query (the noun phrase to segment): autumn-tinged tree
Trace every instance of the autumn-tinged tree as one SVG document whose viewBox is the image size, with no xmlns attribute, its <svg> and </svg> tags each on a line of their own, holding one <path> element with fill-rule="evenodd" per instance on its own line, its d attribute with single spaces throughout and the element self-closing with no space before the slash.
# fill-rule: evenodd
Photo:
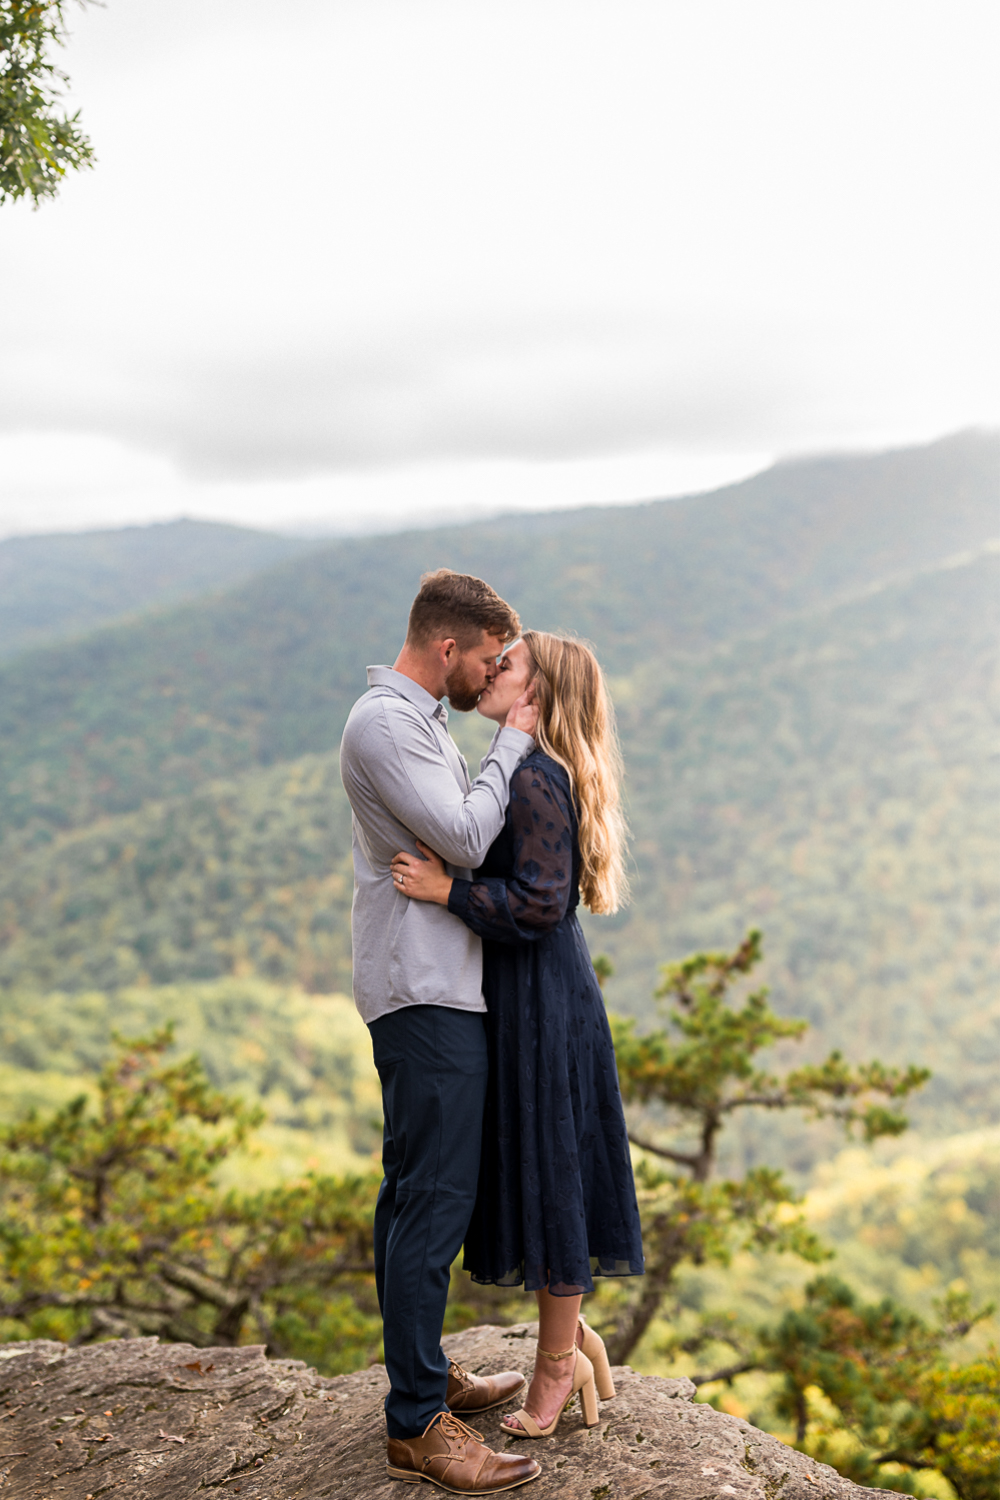
<svg viewBox="0 0 1000 1500">
<path fill-rule="evenodd" d="M 797 1446 L 862 1485 L 913 1492 L 915 1475 L 934 1470 L 948 1480 L 959 1500 L 996 1500 L 1000 1475 L 1000 1359 L 995 1351 L 961 1366 L 949 1357 L 949 1347 L 994 1310 L 988 1306 L 972 1312 L 967 1294 L 950 1293 L 941 1306 L 935 1326 L 890 1299 L 865 1304 L 849 1286 L 834 1276 L 821 1276 L 807 1286 L 802 1307 L 787 1312 L 776 1327 L 759 1331 L 753 1350 L 728 1369 L 694 1377 L 700 1387 L 756 1369 L 781 1377 L 773 1405 L 777 1418 L 794 1426 Z M 729 1334 L 730 1343 L 739 1350 L 740 1336 Z"/>
<path fill-rule="evenodd" d="M 374 1293 L 371 1228 L 377 1177 L 338 1179 L 311 1174 L 297 1183 L 257 1193 L 221 1192 L 213 1180 L 217 1166 L 244 1142 L 262 1113 L 210 1088 L 198 1058 L 167 1062 L 172 1033 L 167 1029 L 147 1039 L 123 1045 L 99 1077 L 96 1109 L 86 1095 L 48 1117 L 33 1116 L 0 1134 L 0 1337 L 58 1337 L 80 1343 L 103 1337 L 150 1334 L 203 1346 L 260 1340 L 274 1353 L 303 1357 L 331 1372 L 355 1367 L 379 1349 L 380 1327 Z"/>
<path fill-rule="evenodd" d="M 92 147 L 78 125 L 78 114 L 68 115 L 60 109 L 59 99 L 68 79 L 50 58 L 53 48 L 65 42 L 65 0 L 0 0 L 0 203 L 29 195 L 36 207 L 42 199 L 54 197 L 65 172 L 89 167 L 93 161 Z"/>
<path fill-rule="evenodd" d="M 625 1104 L 657 1105 L 663 1118 L 663 1139 L 654 1139 L 652 1130 L 630 1131 L 630 1138 L 642 1153 L 637 1173 L 647 1270 L 635 1293 L 624 1298 L 615 1326 L 605 1332 L 613 1363 L 625 1362 L 649 1327 L 683 1263 L 727 1262 L 736 1247 L 788 1251 L 815 1262 L 827 1254 L 795 1208 L 798 1198 L 778 1170 L 755 1168 L 736 1181 L 715 1179 L 720 1131 L 740 1110 L 801 1110 L 810 1117 L 834 1117 L 848 1129 L 857 1124 L 868 1141 L 905 1131 L 906 1118 L 889 1106 L 922 1084 L 930 1074 L 922 1068 L 890 1069 L 877 1062 L 852 1067 L 835 1051 L 824 1062 L 776 1075 L 758 1067 L 755 1054 L 781 1040 L 799 1038 L 808 1027 L 804 1021 L 782 1019 L 769 1008 L 766 988 L 753 991 L 738 1005 L 731 1004 L 729 992 L 761 959 L 761 934 L 752 930 L 733 954 L 705 953 L 665 966 L 657 997 L 670 1003 L 667 1028 L 639 1035 L 634 1021 L 611 1017 Z"/>
</svg>

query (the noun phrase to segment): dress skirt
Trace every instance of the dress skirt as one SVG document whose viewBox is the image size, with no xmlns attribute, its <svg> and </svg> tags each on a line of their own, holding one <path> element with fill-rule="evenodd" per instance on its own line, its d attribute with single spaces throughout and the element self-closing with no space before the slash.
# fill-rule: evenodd
<svg viewBox="0 0 1000 1500">
<path fill-rule="evenodd" d="M 570 1295 L 593 1291 L 593 1277 L 643 1274 L 641 1228 L 612 1040 L 602 995 L 576 914 L 578 857 L 575 820 L 565 771 L 536 751 L 512 781 L 512 814 L 473 883 L 455 880 L 450 907 L 483 935 L 484 987 L 490 1065 L 477 1200 L 465 1242 L 464 1266 L 474 1281 Z M 534 843 L 519 836 L 539 823 L 537 808 L 543 813 Z"/>
</svg>

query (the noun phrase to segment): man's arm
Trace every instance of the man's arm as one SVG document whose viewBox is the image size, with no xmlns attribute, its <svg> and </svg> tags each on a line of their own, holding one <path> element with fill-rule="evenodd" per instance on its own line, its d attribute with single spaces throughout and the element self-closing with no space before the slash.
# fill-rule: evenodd
<svg viewBox="0 0 1000 1500">
<path fill-rule="evenodd" d="M 476 868 L 503 825 L 509 796 L 509 780 L 519 764 L 535 745 L 531 736 L 515 728 L 503 728 L 469 793 L 463 793 L 445 760 L 432 725 L 418 711 L 384 698 L 364 733 L 359 750 L 366 778 L 386 807 L 408 829 L 452 865 Z"/>
</svg>

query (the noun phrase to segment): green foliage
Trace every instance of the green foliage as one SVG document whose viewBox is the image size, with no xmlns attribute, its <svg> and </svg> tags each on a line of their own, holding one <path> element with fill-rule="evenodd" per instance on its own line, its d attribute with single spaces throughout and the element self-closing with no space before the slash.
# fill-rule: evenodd
<svg viewBox="0 0 1000 1500">
<path fill-rule="evenodd" d="M 368 1034 L 351 999 L 341 995 L 319 996 L 249 977 L 223 979 L 207 983 L 40 997 L 0 991 L 0 1055 L 2 1059 L 0 1120 L 12 1120 L 29 1107 L 48 1108 L 78 1094 L 112 1057 L 115 1028 L 137 1035 L 170 1021 L 175 1028 L 175 1053 L 195 1051 L 212 1085 L 264 1106 L 269 1122 L 255 1135 L 255 1156 L 226 1164 L 222 1175 L 258 1185 L 302 1172 L 309 1161 L 336 1172 L 366 1167 L 381 1140 L 381 1097 Z"/>
<path fill-rule="evenodd" d="M 0 203 L 29 195 L 36 207 L 43 198 L 55 197 L 65 172 L 92 166 L 93 150 L 78 125 L 78 114 L 67 116 L 58 110 L 61 87 L 69 81 L 50 59 L 51 47 L 65 43 L 64 0 L 0 0 Z"/>
<path fill-rule="evenodd" d="M 968 1296 L 955 1294 L 946 1301 L 936 1328 L 889 1299 L 866 1305 L 846 1283 L 828 1275 L 807 1286 L 804 1304 L 762 1335 L 762 1367 L 781 1374 L 783 1380 L 775 1404 L 778 1415 L 793 1421 L 799 1446 L 861 1483 L 913 1492 L 913 1473 L 933 1468 L 949 1480 L 960 1500 L 994 1500 L 1000 1463 L 1000 1362 L 995 1353 L 963 1367 L 947 1362 L 942 1350 L 993 1309 L 970 1312 Z M 903 1475 L 884 1470 L 884 1465 L 903 1466 Z"/>
<path fill-rule="evenodd" d="M 30 1117 L 0 1133 L 0 1321 L 7 1337 L 53 1336 L 80 1342 L 102 1337 L 152 1333 L 205 1346 L 262 1339 L 274 1353 L 293 1354 L 300 1348 L 327 1370 L 350 1368 L 377 1348 L 379 1326 L 372 1287 L 370 1228 L 377 1178 L 309 1176 L 300 1181 L 265 1191 L 219 1190 L 214 1173 L 262 1120 L 262 1111 L 212 1089 L 197 1058 L 164 1061 L 171 1042 L 170 1029 L 120 1048 L 100 1074 L 97 1108 L 84 1096 L 51 1115 Z"/>
<path fill-rule="evenodd" d="M 927 449 L 889 455 L 782 466 L 728 490 L 686 501 L 519 518 L 517 525 L 490 523 L 341 542 L 279 567 L 228 594 L 74 644 L 32 653 L 0 669 L 0 833 L 81 826 L 98 816 L 133 810 L 147 800 L 187 792 L 203 781 L 335 746 L 351 704 L 364 686 L 363 664 L 393 659 L 405 632 L 407 611 L 421 571 L 444 564 L 487 576 L 536 628 L 574 628 L 594 641 L 609 672 L 629 677 L 647 663 L 660 673 L 666 659 L 688 659 L 866 590 L 897 571 L 925 567 L 958 549 L 980 547 L 995 529 L 995 439 L 968 433 Z"/>
<path fill-rule="evenodd" d="M 814 1262 L 827 1255 L 795 1206 L 799 1200 L 779 1171 L 756 1167 L 737 1180 L 712 1181 L 717 1163 L 719 1133 L 728 1119 L 743 1109 L 796 1110 L 818 1117 L 833 1117 L 848 1129 L 859 1123 L 868 1140 L 905 1130 L 905 1119 L 872 1098 L 903 1099 L 927 1080 L 927 1070 L 911 1067 L 902 1072 L 874 1063 L 852 1068 L 835 1052 L 822 1064 L 776 1074 L 759 1068 L 756 1054 L 780 1041 L 802 1036 L 805 1023 L 781 1019 L 768 1007 L 766 988 L 751 992 L 737 1008 L 729 998 L 733 984 L 749 974 L 761 958 L 761 935 L 753 929 L 733 953 L 704 953 L 664 967 L 658 998 L 671 1002 L 667 1028 L 639 1035 L 634 1020 L 611 1018 L 623 1100 L 647 1106 L 647 1119 L 670 1133 L 670 1144 L 650 1139 L 648 1130 L 630 1129 L 630 1140 L 647 1156 L 637 1171 L 647 1273 L 634 1299 L 621 1310 L 610 1342 L 616 1363 L 625 1360 L 653 1322 L 682 1262 L 728 1261 L 734 1246 L 791 1252 Z M 649 1166 L 648 1155 L 670 1163 L 671 1170 Z"/>
<path fill-rule="evenodd" d="M 743 911 L 766 910 L 778 1011 L 810 1019 L 807 1053 L 822 1039 L 851 1057 L 861 1044 L 890 1063 L 934 1057 L 933 1120 L 939 1129 L 989 1118 L 993 1069 L 983 1036 L 989 1026 L 996 842 L 983 791 L 992 776 L 987 700 L 979 671 L 994 652 L 988 625 L 966 628 L 991 602 L 969 571 L 955 569 L 903 594 L 893 590 L 794 633 L 800 664 L 785 633 L 737 648 L 710 665 L 665 668 L 656 690 L 617 693 L 627 754 L 639 873 L 631 910 L 587 925 L 616 968 L 606 988 L 614 1008 L 642 1015 L 664 929 L 694 947 L 734 930 Z M 34 827 L 38 845 L 0 860 L 0 985 L 73 989 L 197 978 L 250 969 L 322 990 L 349 988 L 349 816 L 333 753 L 262 771 L 59 836 Z M 783 1160 L 805 1172 L 833 1143 L 817 1126 L 786 1131 L 772 1111 L 763 1126 L 744 1121 L 732 1141 L 760 1160 Z M 23 779 L 41 798 L 67 802 L 81 786 L 71 767 L 51 784 L 40 762 Z M 875 701 L 888 681 L 916 707 L 902 742 L 894 729 L 894 710 Z M 461 735 L 476 728 L 452 715 Z M 200 726 L 189 726 L 194 754 Z"/>
<path fill-rule="evenodd" d="M 110 622 L 160 609 L 209 591 L 232 586 L 278 562 L 315 547 L 317 543 L 224 524 L 185 519 L 167 523 L 90 532 L 7 537 L 0 541 L 0 658 L 48 641 L 71 637 Z"/>
<path fill-rule="evenodd" d="M 634 903 L 626 915 L 587 927 L 617 968 L 607 992 L 613 1008 L 648 1018 L 653 959 L 665 930 L 680 952 L 716 946 L 753 924 L 766 927 L 776 1010 L 810 1021 L 805 1055 L 818 1063 L 820 1045 L 840 1048 L 852 1061 L 867 1052 L 889 1063 L 933 1062 L 935 1078 L 914 1114 L 924 1129 L 950 1133 L 993 1118 L 994 1053 L 985 1041 L 995 1024 L 992 947 L 997 897 L 996 761 L 991 750 L 995 704 L 996 561 L 991 558 L 880 592 L 866 600 L 771 631 L 699 663 L 657 664 L 615 694 L 629 769 L 630 816 L 635 835 Z M 804 1174 L 834 1146 L 830 1130 L 771 1117 L 741 1124 L 738 1147 L 750 1158 L 773 1160 L 777 1136 L 782 1158 Z"/>
<path fill-rule="evenodd" d="M 952 1365 L 927 1371 L 919 1382 L 915 1404 L 919 1412 L 907 1432 L 901 1434 L 900 1448 L 909 1455 L 896 1461 L 933 1466 L 949 1480 L 961 1500 L 995 1500 L 998 1473 L 1000 1469 L 1000 1361 L 995 1350 L 988 1356 L 963 1367 Z"/>
<path fill-rule="evenodd" d="M 360 1156 L 374 1145 L 368 1081 L 354 1051 L 350 1078 L 319 1034 L 333 1017 L 327 1002 L 259 983 L 252 972 L 314 989 L 347 988 L 348 824 L 333 748 L 367 661 L 391 659 L 419 571 L 443 563 L 488 575 L 534 626 L 574 628 L 594 640 L 611 673 L 626 755 L 637 870 L 631 910 L 599 923 L 603 981 L 614 1006 L 652 1022 L 648 998 L 666 930 L 674 952 L 717 947 L 757 921 L 767 924 L 775 1000 L 705 998 L 698 1027 L 683 1029 L 702 1001 L 675 1007 L 680 1025 L 622 1041 L 636 1072 L 632 1124 L 653 1147 L 639 1175 L 644 1214 L 654 1229 L 648 1286 L 653 1307 L 716 1274 L 726 1289 L 712 1317 L 754 1300 L 773 1276 L 788 1297 L 824 1230 L 870 1298 L 896 1287 L 915 1305 L 946 1276 L 981 1286 L 990 1272 L 987 1178 L 935 1168 L 934 1195 L 913 1204 L 886 1189 L 806 1222 L 777 1163 L 806 1175 L 842 1123 L 890 1143 L 911 1057 L 935 1061 L 934 1118 L 950 1127 L 986 1116 L 993 1079 L 988 1047 L 997 839 L 989 808 L 996 560 L 979 555 L 942 569 L 941 559 L 980 548 L 995 527 L 995 438 L 971 435 L 918 452 L 784 466 L 714 497 L 342 543 L 288 563 L 226 595 L 9 662 L 0 672 L 0 1020 L 3 1084 L 64 1106 L 66 1078 L 104 1063 L 110 1026 L 142 1030 L 176 1013 L 184 1045 L 200 1052 L 211 1084 L 266 1103 L 269 1163 L 233 1152 L 212 1169 L 210 1235 L 187 1269 L 218 1280 L 228 1183 L 261 1246 L 267 1237 L 249 1202 L 303 1178 L 305 1155 L 334 1126 Z M 338 1327 L 355 1362 L 372 1349 L 370 1283 L 344 1275 L 268 1294 L 241 1327 L 329 1368 Z M 605 1301 L 622 1342 L 637 1328 L 638 1282 L 610 1290 Z M 51 1306 L 31 1312 L 32 1327 L 78 1335 L 90 1326 L 85 1308 Z M 481 1320 L 512 1304 L 461 1285 L 450 1318 Z M 207 1335 L 222 1309 L 196 1300 L 178 1313 Z M 471 759 L 482 723 L 451 718 Z M 727 1073 L 714 1079 L 701 1067 L 713 1045 L 725 1054 Z M 705 966 L 681 979 L 692 992 L 719 979 Z M 810 1023 L 797 1069 L 787 1059 L 802 1023 Z M 708 1171 L 703 1126 L 718 1112 Z M 98 608 L 114 593 L 95 571 Z M 866 1073 L 857 1058 L 873 1054 L 887 1067 Z M 185 993 L 150 987 L 182 979 Z"/>
<path fill-rule="evenodd" d="M 877 1303 L 888 1298 L 933 1323 L 935 1306 L 949 1294 L 966 1293 L 976 1305 L 990 1302 L 1000 1281 L 1000 1127 L 940 1140 L 886 1138 L 872 1146 L 853 1144 L 819 1167 L 800 1207 L 806 1223 L 836 1254 L 836 1274 L 853 1286 L 860 1300 Z M 631 1359 L 637 1369 L 670 1376 L 741 1364 L 758 1349 L 758 1329 L 778 1323 L 789 1310 L 799 1308 L 814 1270 L 800 1258 L 736 1249 L 728 1264 L 710 1260 L 681 1266 L 657 1317 Z M 728 1411 L 785 1434 L 765 1392 L 770 1375 L 736 1374 L 719 1399 Z M 963 1339 L 964 1359 L 984 1357 L 1000 1335 L 1000 1318 L 995 1314 L 978 1322 Z M 698 1355 L 696 1367 L 686 1356 Z"/>
<path fill-rule="evenodd" d="M 995 820 L 991 819 L 995 558 L 900 580 L 832 607 L 839 591 L 865 591 L 882 575 L 972 543 L 994 525 L 993 497 L 983 474 L 994 448 L 958 441 L 886 466 L 872 459 L 828 468 L 788 467 L 714 498 L 596 513 L 342 543 L 287 563 L 224 597 L 11 662 L 0 671 L 0 986 L 76 990 L 255 971 L 322 990 L 348 988 L 348 820 L 333 749 L 347 706 L 363 685 L 362 663 L 390 656 L 405 625 L 405 606 L 419 568 L 443 561 L 487 571 L 535 623 L 575 627 L 594 638 L 613 671 L 635 837 L 634 903 L 614 919 L 584 919 L 593 943 L 615 966 L 606 989 L 614 1009 L 651 1020 L 650 997 L 665 930 L 675 952 L 732 944 L 750 922 L 767 926 L 775 1011 L 810 1021 L 803 1060 L 819 1063 L 821 1046 L 894 1064 L 934 1059 L 935 1079 L 916 1107 L 920 1127 L 952 1132 L 991 1117 L 992 1058 L 982 1039 L 990 1025 L 997 857 Z M 774 1111 L 741 1120 L 725 1149 L 750 1161 L 782 1161 L 803 1176 L 833 1146 L 830 1123 L 788 1124 Z M 473 761 L 480 720 L 452 714 L 451 723 Z M 275 765 L 298 755 L 287 782 Z"/>
<path fill-rule="evenodd" d="M 854 1149 L 819 1169 L 808 1200 L 810 1222 L 838 1249 L 839 1264 L 851 1280 L 864 1286 L 868 1294 L 901 1297 L 926 1312 L 930 1298 L 952 1285 L 984 1300 L 1000 1285 L 1000 1132 L 994 1129 L 896 1150 L 889 1156 Z"/>
<path fill-rule="evenodd" d="M 973 1272 L 992 1243 L 995 1280 L 996 1204 L 987 1154 L 962 1157 L 937 1146 L 941 1158 L 922 1175 L 900 1158 L 882 1165 L 871 1151 L 857 1148 L 811 1202 L 803 1204 L 774 1169 L 757 1166 L 736 1180 L 714 1180 L 720 1128 L 742 1110 L 785 1111 L 833 1119 L 870 1141 L 892 1142 L 906 1125 L 896 1105 L 924 1083 L 926 1069 L 891 1069 L 878 1062 L 850 1066 L 840 1055 L 778 1074 L 759 1065 L 760 1052 L 802 1037 L 805 1024 L 774 1015 L 762 988 L 734 1001 L 731 991 L 761 960 L 761 935 L 753 930 L 734 952 L 703 953 L 665 967 L 657 996 L 670 1004 L 669 1027 L 640 1036 L 635 1021 L 611 1018 L 629 1115 L 645 1110 L 644 1130 L 631 1136 L 644 1152 L 637 1173 L 648 1274 L 638 1289 L 601 1289 L 590 1317 L 603 1324 L 615 1359 L 625 1358 L 644 1339 L 639 1368 L 666 1354 L 675 1373 L 691 1373 L 690 1358 L 708 1348 L 722 1353 L 722 1367 L 694 1378 L 703 1392 L 759 1379 L 756 1409 L 728 1407 L 787 1437 L 789 1422 L 803 1449 L 861 1484 L 914 1492 L 924 1472 L 945 1478 L 961 1500 L 994 1497 L 1000 1440 L 997 1355 L 987 1349 L 961 1365 L 951 1357 L 951 1344 L 991 1316 L 990 1306 L 971 1313 L 969 1294 L 953 1287 L 934 1326 L 891 1296 L 869 1304 L 841 1279 L 824 1275 L 806 1286 L 802 1300 L 761 1332 L 748 1321 L 747 1309 L 782 1298 L 773 1260 L 761 1253 L 790 1251 L 807 1263 L 827 1256 L 814 1231 L 817 1219 L 853 1251 L 852 1270 L 877 1276 L 882 1262 L 863 1247 L 885 1246 L 911 1254 L 923 1276 L 930 1247 L 940 1246 L 944 1273 Z M 713 1265 L 728 1271 L 715 1274 L 715 1298 L 704 1295 Z M 658 1321 L 669 1297 L 672 1327 Z M 672 1171 L 651 1166 L 651 1155 L 670 1163 Z M 661 1139 L 646 1139 L 655 1125 Z"/>
<path fill-rule="evenodd" d="M 682 1152 L 652 1145 L 642 1147 L 689 1168 L 696 1181 L 706 1181 L 715 1163 L 717 1134 L 726 1116 L 749 1107 L 779 1110 L 797 1108 L 817 1117 L 833 1116 L 849 1128 L 860 1122 L 867 1140 L 903 1132 L 906 1118 L 869 1099 L 875 1093 L 890 1099 L 905 1098 L 931 1076 L 924 1068 L 891 1069 L 878 1062 L 852 1067 L 835 1051 L 820 1066 L 807 1065 L 779 1077 L 755 1066 L 756 1054 L 783 1039 L 802 1037 L 808 1023 L 780 1018 L 769 1007 L 766 987 L 750 993 L 739 1010 L 729 1004 L 728 991 L 735 980 L 749 973 L 762 957 L 761 933 L 753 928 L 733 954 L 705 953 L 665 966 L 657 997 L 671 1002 L 669 1029 L 638 1035 L 635 1020 L 615 1020 L 613 1027 L 624 1100 L 659 1103 L 696 1128 L 699 1142 L 696 1151 Z"/>
<path fill-rule="evenodd" d="M 619 1021 L 614 1028 L 624 1099 L 647 1101 L 655 1099 L 708 1120 L 713 1139 L 706 1143 L 705 1171 L 710 1166 L 714 1137 L 723 1112 L 736 1107 L 738 1102 L 767 1103 L 775 1082 L 754 1071 L 753 1058 L 758 1051 L 785 1037 L 799 1037 L 807 1029 L 806 1022 L 783 1020 L 768 1009 L 766 989 L 751 994 L 739 1012 L 727 1004 L 727 990 L 734 979 L 749 972 L 761 959 L 761 934 L 752 930 L 734 954 L 706 953 L 663 967 L 664 978 L 656 993 L 658 998 L 671 998 L 677 1007 L 672 1016 L 673 1027 L 685 1040 L 679 1044 L 667 1030 L 638 1037 L 634 1021 Z M 740 1094 L 730 1097 L 727 1091 L 733 1079 L 744 1085 Z"/>
<path fill-rule="evenodd" d="M 0 870 L 0 985 L 53 989 L 105 989 L 138 983 L 160 984 L 250 973 L 323 992 L 351 990 L 350 909 L 353 881 L 350 857 L 350 811 L 340 781 L 336 757 L 310 757 L 233 782 L 216 784 L 183 801 L 149 804 L 141 811 L 56 840 Z"/>
<path fill-rule="evenodd" d="M 596 978 L 602 989 L 607 980 L 614 974 L 614 968 L 609 958 L 604 954 L 596 954 L 593 959 L 593 966 Z"/>
<path fill-rule="evenodd" d="M 334 1373 L 377 1356 L 379 1332 L 369 1248 L 376 1176 L 329 1177 L 307 1172 L 273 1187 L 251 1187 L 243 1164 L 234 1187 L 222 1185 L 230 1165 L 244 1162 L 248 1133 L 259 1128 L 262 1111 L 218 1090 L 219 1079 L 266 1100 L 299 1097 L 305 1127 L 315 1118 L 315 1092 L 348 1042 L 334 1002 L 279 990 L 255 980 L 224 980 L 200 987 L 51 998 L 35 1013 L 12 999 L 0 1008 L 0 1042 L 23 1067 L 54 1062 L 86 1070 L 108 1055 L 108 1024 L 171 1012 L 207 1059 L 176 1058 L 170 1032 L 116 1048 L 101 1072 L 95 1104 L 82 1098 L 0 1130 L 0 1337 L 96 1338 L 149 1332 L 202 1345 L 258 1340 Z M 753 1414 L 760 1425 L 782 1426 L 804 1414 L 803 1446 L 860 1482 L 907 1490 L 923 1468 L 946 1476 L 961 1500 L 985 1500 L 997 1446 L 995 1355 L 986 1353 L 961 1367 L 947 1359 L 948 1344 L 979 1317 L 955 1294 L 935 1327 L 888 1298 L 870 1306 L 833 1277 L 811 1283 L 802 1302 L 758 1335 L 727 1310 L 705 1309 L 692 1336 L 671 1335 L 674 1352 L 729 1344 L 736 1364 L 698 1379 L 702 1387 L 756 1369 L 773 1384 L 768 1412 Z M 673 1119 L 697 1126 L 684 1172 L 660 1172 L 645 1159 L 638 1172 L 651 1274 L 685 1297 L 672 1272 L 682 1267 L 728 1266 L 733 1253 L 791 1250 L 808 1262 L 825 1255 L 779 1172 L 760 1166 L 737 1180 L 713 1180 L 704 1158 L 704 1120 L 750 1106 L 750 1089 L 766 1090 L 770 1108 L 833 1109 L 865 1130 L 870 1089 L 901 1098 L 918 1080 L 875 1067 L 818 1066 L 777 1076 L 758 1067 L 756 1053 L 802 1028 L 772 1015 L 761 990 L 727 1004 L 731 986 L 749 976 L 760 957 L 760 937 L 752 932 L 734 953 L 705 954 L 665 967 L 661 998 L 672 1002 L 672 1032 L 641 1038 L 626 1021 L 637 1092 L 629 1106 L 653 1113 L 669 1093 Z M 524 1301 L 470 1284 L 455 1271 L 447 1327 L 528 1316 Z M 974 1205 L 989 1190 L 969 1168 L 959 1184 L 954 1151 L 924 1176 L 953 1202 L 960 1185 Z M 627 1330 L 636 1310 L 628 1291 L 604 1304 Z M 821 1202 L 824 1222 L 837 1227 L 833 1178 Z M 713 1038 L 727 1062 L 723 1077 L 709 1078 Z M 683 1140 L 655 1149 L 676 1167 Z M 744 1301 L 736 1282 L 726 1279 L 726 1301 Z M 350 1085 L 356 1063 L 341 1057 L 343 1084 Z M 877 1179 L 869 1196 L 881 1203 L 884 1185 Z M 843 1183 L 861 1181 L 856 1163 Z M 788 1105 L 774 1102 L 788 1086 Z"/>
</svg>

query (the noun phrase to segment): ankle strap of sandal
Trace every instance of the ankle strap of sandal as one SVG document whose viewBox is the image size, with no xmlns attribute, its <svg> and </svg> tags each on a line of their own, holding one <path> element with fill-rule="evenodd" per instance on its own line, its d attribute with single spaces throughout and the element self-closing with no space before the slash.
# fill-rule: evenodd
<svg viewBox="0 0 1000 1500">
<path fill-rule="evenodd" d="M 576 1352 L 576 1346 L 575 1344 L 568 1349 L 560 1352 L 552 1352 L 541 1349 L 541 1347 L 536 1345 L 536 1353 L 550 1360 L 556 1361 L 560 1361 L 565 1359 Z"/>
</svg>

